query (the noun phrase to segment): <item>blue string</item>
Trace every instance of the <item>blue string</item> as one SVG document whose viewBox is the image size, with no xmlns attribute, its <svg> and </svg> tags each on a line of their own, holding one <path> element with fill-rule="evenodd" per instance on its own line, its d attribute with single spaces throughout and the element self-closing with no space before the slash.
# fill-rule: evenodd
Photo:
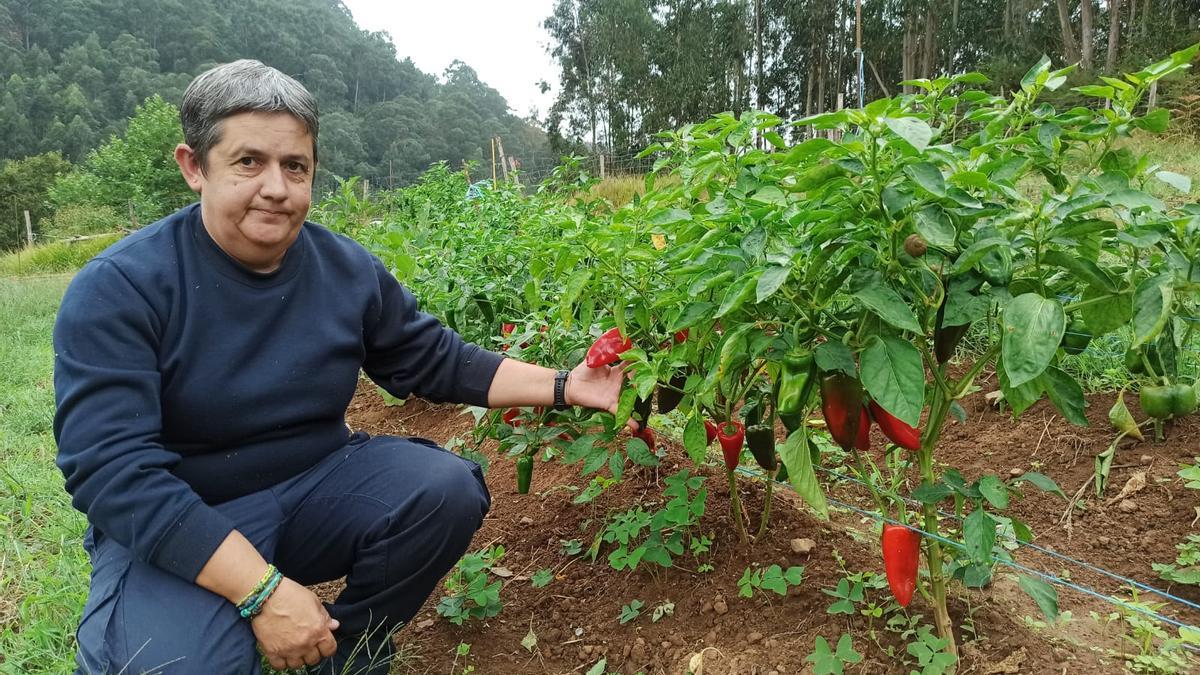
<svg viewBox="0 0 1200 675">
<path fill-rule="evenodd" d="M 990 560 L 993 564 L 998 563 L 1036 576 L 1048 582 L 1059 585 L 1142 614 L 1176 627 L 1197 630 L 1194 626 L 1182 622 L 1154 611 L 1133 605 L 1114 597 L 1104 595 L 1099 592 L 1025 566 L 1010 560 L 1005 560 L 993 555 Z M 923 536 L 959 550 L 965 551 L 965 545 L 933 533 L 927 532 L 917 527 L 891 519 L 878 512 L 866 510 L 842 502 L 831 497 L 827 497 L 828 502 L 841 508 L 891 524 L 904 526 L 917 532 Z M 744 467 L 738 467 L 737 472 L 765 480 L 762 474 Z M 1192 652 L 1200 653 L 1200 648 L 1183 642 L 1182 646 Z M 771 480 L 774 482 L 791 487 L 790 483 Z"/>
<path fill-rule="evenodd" d="M 1020 546 L 1028 547 L 1052 557 L 1078 566 L 1160 596 L 1175 602 L 1200 610 L 1200 605 L 1184 598 L 1103 569 L 1046 548 L 1041 547 L 1031 542 L 1022 542 L 1014 536 L 1003 535 L 1007 541 L 1015 542 Z M 864 481 L 823 467 L 814 467 L 821 471 L 841 479 L 861 485 L 868 486 Z M 941 516 L 958 521 L 963 520 L 956 515 L 939 510 Z M 921 503 L 909 498 L 899 497 L 911 505 L 920 505 Z"/>
</svg>

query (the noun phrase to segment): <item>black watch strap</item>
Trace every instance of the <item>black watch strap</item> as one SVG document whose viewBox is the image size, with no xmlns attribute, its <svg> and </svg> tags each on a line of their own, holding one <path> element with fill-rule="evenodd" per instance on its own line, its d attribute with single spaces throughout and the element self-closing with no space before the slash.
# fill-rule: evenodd
<svg viewBox="0 0 1200 675">
<path fill-rule="evenodd" d="M 554 399 L 553 408 L 556 410 L 565 410 L 569 408 L 565 399 L 565 390 L 566 384 L 570 371 L 566 370 L 559 370 L 556 374 L 554 382 Z"/>
</svg>

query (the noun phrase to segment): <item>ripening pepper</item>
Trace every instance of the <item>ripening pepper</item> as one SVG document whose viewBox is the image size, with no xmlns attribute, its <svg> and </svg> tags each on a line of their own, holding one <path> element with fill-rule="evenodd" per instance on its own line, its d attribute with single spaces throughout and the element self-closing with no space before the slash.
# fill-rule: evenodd
<svg viewBox="0 0 1200 675">
<path fill-rule="evenodd" d="M 646 399 L 636 399 L 633 410 L 640 428 L 645 428 L 652 410 L 653 391 Z"/>
<path fill-rule="evenodd" d="M 683 389 L 686 384 L 687 378 L 686 374 L 678 374 L 669 381 L 669 386 L 658 388 L 657 396 L 658 410 L 660 414 L 665 414 L 675 409 L 681 401 L 684 395 Z"/>
<path fill-rule="evenodd" d="M 947 280 L 945 289 L 946 297 L 937 311 L 934 338 L 934 346 L 935 358 L 939 364 L 944 364 L 953 356 L 958 345 L 969 329 L 969 324 L 950 326 L 943 326 L 946 303 L 950 294 L 951 282 Z"/>
<path fill-rule="evenodd" d="M 829 432 L 833 438 L 844 450 L 848 451 L 855 446 L 863 410 L 861 385 L 857 379 L 838 371 L 822 376 L 821 384 L 822 409 Z"/>
<path fill-rule="evenodd" d="M 632 348 L 632 341 L 621 334 L 619 328 L 615 327 L 602 334 L 592 345 L 587 352 L 585 359 L 587 366 L 591 368 L 598 368 L 615 363 L 618 359 L 619 355 Z"/>
<path fill-rule="evenodd" d="M 789 354 L 783 361 L 778 383 L 778 390 L 776 394 L 776 410 L 781 416 L 786 415 L 791 416 L 802 412 L 804 405 L 811 394 L 815 381 L 814 372 L 814 360 L 812 354 L 806 351 L 798 353 Z"/>
<path fill-rule="evenodd" d="M 916 587 L 919 564 L 921 538 L 919 533 L 902 525 L 883 524 L 882 551 L 886 574 L 893 595 L 902 607 L 908 607 Z"/>
<path fill-rule="evenodd" d="M 502 414 L 502 420 L 504 423 L 515 427 L 520 425 L 520 420 L 517 419 L 521 412 L 519 408 L 514 407 L 507 410 Z"/>
<path fill-rule="evenodd" d="M 880 429 L 887 438 L 897 445 L 908 450 L 915 451 L 920 449 L 920 431 L 897 418 L 881 407 L 875 401 L 871 401 L 869 407 L 871 416 L 878 425 Z"/>
<path fill-rule="evenodd" d="M 776 457 L 774 430 L 768 425 L 759 424 L 747 428 L 745 437 L 746 443 L 752 455 L 761 468 L 767 471 L 774 471 L 778 466 L 778 461 Z"/>
<path fill-rule="evenodd" d="M 717 439 L 722 449 L 723 456 L 727 469 L 732 472 L 739 464 L 741 451 L 743 447 L 746 431 L 744 424 L 738 421 L 730 421 L 718 426 L 717 433 Z"/>
<path fill-rule="evenodd" d="M 530 487 L 534 463 L 534 459 L 532 455 L 526 454 L 519 457 L 516 461 L 517 485 L 518 494 L 528 494 Z"/>
<path fill-rule="evenodd" d="M 870 450 L 870 433 L 871 419 L 867 408 L 863 407 L 860 417 L 856 439 L 855 446 L 858 450 L 866 452 Z"/>
<path fill-rule="evenodd" d="M 633 434 L 636 438 L 643 440 L 652 452 L 656 449 L 656 436 L 654 430 L 647 426 L 643 426 L 638 431 Z"/>
<path fill-rule="evenodd" d="M 705 419 L 704 423 L 706 438 L 706 446 L 711 444 L 718 436 L 718 426 L 710 420 Z"/>
</svg>

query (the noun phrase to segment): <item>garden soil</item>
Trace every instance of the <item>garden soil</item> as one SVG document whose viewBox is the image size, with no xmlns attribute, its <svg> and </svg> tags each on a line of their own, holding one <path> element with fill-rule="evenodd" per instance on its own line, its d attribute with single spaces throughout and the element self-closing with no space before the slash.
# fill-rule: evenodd
<svg viewBox="0 0 1200 675">
<path fill-rule="evenodd" d="M 774 490 L 770 531 L 747 547 L 740 545 L 730 514 L 724 470 L 715 463 L 701 468 L 709 494 L 700 530 L 714 540 L 702 572 L 692 555 L 679 556 L 672 570 L 644 564 L 636 571 L 615 571 L 606 563 L 607 545 L 594 562 L 562 552 L 564 539 L 590 546 L 606 516 L 641 503 L 651 510 L 662 498 L 663 478 L 684 467 L 696 471 L 679 442 L 658 434 L 665 455 L 659 468 L 627 467 L 625 479 L 590 504 L 574 505 L 571 500 L 587 483 L 576 465 L 538 462 L 530 495 L 517 494 L 512 461 L 498 456 L 490 440 L 481 448 L 492 462 L 487 478 L 494 503 L 471 549 L 504 545 L 503 612 L 487 621 L 455 626 L 436 614 L 441 587 L 410 624 L 395 635 L 399 656 L 393 674 L 586 673 L 603 657 L 607 673 L 645 674 L 793 674 L 813 672 L 806 659 L 819 635 L 834 645 L 845 631 L 864 660 L 845 669 L 849 673 L 907 673 L 917 662 L 905 650 L 908 641 L 884 625 L 887 619 L 826 613 L 835 599 L 828 594 L 846 574 L 883 571 L 874 522 L 851 509 L 834 507 L 830 521 L 820 521 L 788 488 Z M 1088 485 L 1066 521 L 1067 499 L 1029 487 L 1009 511 L 1032 527 L 1037 546 L 1161 589 L 1168 588 L 1150 564 L 1175 560 L 1175 545 L 1194 531 L 1200 498 L 1175 475 L 1181 464 L 1200 454 L 1200 425 L 1194 417 L 1168 427 L 1166 442 L 1124 443 L 1117 454 L 1106 494 L 1099 499 Z M 972 591 L 953 584 L 951 611 L 961 633 L 962 673 L 1124 673 L 1127 625 L 1109 618 L 1117 607 L 1081 592 L 1059 587 L 1059 605 L 1071 618 L 1048 627 L 1034 602 L 1019 589 L 1012 569 L 1000 566 L 987 588 Z M 948 422 L 938 457 L 971 480 L 986 472 L 1006 478 L 1031 470 L 1050 476 L 1070 499 L 1091 476 L 1094 456 L 1113 442 L 1106 416 L 1115 394 L 1089 396 L 1089 428 L 1068 425 L 1045 400 L 1015 419 L 986 401 L 984 393 L 996 385 L 984 377 L 981 391 L 962 400 L 966 422 Z M 473 418 L 461 408 L 415 401 L 387 406 L 373 385 L 363 384 L 349 409 L 348 424 L 367 433 L 423 436 L 443 444 L 456 437 L 469 439 Z M 1022 565 L 1125 600 L 1132 599 L 1121 582 L 1049 554 L 1022 547 L 1013 557 Z M 803 582 L 783 596 L 764 591 L 739 598 L 737 582 L 748 566 L 803 566 Z M 827 494 L 842 504 L 871 508 L 862 486 L 825 475 Z M 762 481 L 739 475 L 738 488 L 755 529 L 764 494 Z M 1169 602 L 1160 611 L 1187 623 L 1200 623 L 1200 613 Z M 621 608 L 636 599 L 645 604 L 638 618 L 621 625 Z M 918 595 L 907 611 L 931 623 L 931 606 Z M 541 569 L 553 570 L 553 581 L 535 589 L 530 578 Z M 1196 589 L 1175 587 L 1170 591 L 1200 604 Z M 1120 500 L 1112 500 L 1127 484 L 1136 489 L 1144 471 L 1145 485 Z M 316 589 L 327 600 L 337 595 L 338 582 Z M 868 596 L 886 605 L 885 590 L 868 590 Z M 1164 600 L 1141 592 L 1143 603 Z M 673 608 L 653 621 L 655 608 Z M 1139 419 L 1135 398 L 1125 400 Z M 876 428 L 873 447 L 883 444 Z"/>
</svg>

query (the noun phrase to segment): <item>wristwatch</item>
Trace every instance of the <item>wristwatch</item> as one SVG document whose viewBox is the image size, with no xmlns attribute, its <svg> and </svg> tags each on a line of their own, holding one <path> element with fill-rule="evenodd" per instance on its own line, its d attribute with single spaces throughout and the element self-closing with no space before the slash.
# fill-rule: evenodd
<svg viewBox="0 0 1200 675">
<path fill-rule="evenodd" d="M 565 410 L 571 407 L 565 401 L 565 391 L 566 383 L 570 373 L 568 370 L 559 370 L 556 374 L 554 382 L 554 396 L 553 409 L 558 410 Z"/>
</svg>

